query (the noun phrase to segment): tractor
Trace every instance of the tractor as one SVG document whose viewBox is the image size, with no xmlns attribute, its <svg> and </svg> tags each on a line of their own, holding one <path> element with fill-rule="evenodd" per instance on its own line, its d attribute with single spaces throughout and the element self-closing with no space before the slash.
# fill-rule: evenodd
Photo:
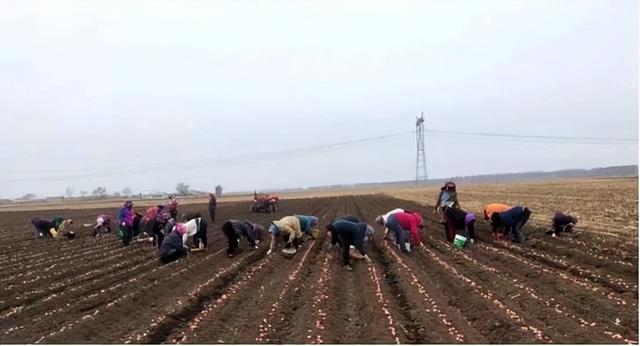
<svg viewBox="0 0 640 346">
<path fill-rule="evenodd" d="M 259 196 L 255 193 L 253 202 L 251 206 L 250 211 L 254 213 L 269 213 L 277 211 L 277 203 L 280 197 L 276 196 L 271 196 L 267 194 L 263 195 L 264 196 Z"/>
</svg>

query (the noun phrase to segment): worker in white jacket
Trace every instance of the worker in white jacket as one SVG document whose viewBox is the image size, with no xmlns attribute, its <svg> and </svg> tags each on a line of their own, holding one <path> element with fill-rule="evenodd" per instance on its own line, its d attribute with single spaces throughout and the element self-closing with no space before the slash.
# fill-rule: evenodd
<svg viewBox="0 0 640 346">
<path fill-rule="evenodd" d="M 396 208 L 383 215 L 378 216 L 375 221 L 379 224 L 386 225 L 388 217 L 393 214 L 406 212 L 405 211 L 405 210 L 400 208 Z M 386 226 L 385 228 L 384 235 L 384 239 L 386 240 L 388 236 L 389 230 Z"/>
</svg>

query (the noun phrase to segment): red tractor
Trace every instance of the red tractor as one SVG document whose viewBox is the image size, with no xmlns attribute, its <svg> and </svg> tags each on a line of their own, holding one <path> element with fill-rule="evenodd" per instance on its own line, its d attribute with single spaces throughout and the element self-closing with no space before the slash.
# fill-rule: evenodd
<svg viewBox="0 0 640 346">
<path fill-rule="evenodd" d="M 254 199 L 252 204 L 250 210 L 255 213 L 269 213 L 277 211 L 277 203 L 280 197 L 276 196 L 273 196 L 266 194 L 262 196 L 258 196 L 257 194 L 254 194 Z"/>
</svg>

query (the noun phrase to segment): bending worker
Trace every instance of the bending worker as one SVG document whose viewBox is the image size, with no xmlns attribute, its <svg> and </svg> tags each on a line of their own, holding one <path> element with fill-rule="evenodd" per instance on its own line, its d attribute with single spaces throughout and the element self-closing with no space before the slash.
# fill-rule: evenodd
<svg viewBox="0 0 640 346">
<path fill-rule="evenodd" d="M 337 220 L 327 226 L 327 230 L 331 232 L 332 236 L 337 236 L 342 249 L 342 258 L 343 264 L 347 270 L 352 270 L 349 260 L 349 255 L 350 247 L 353 246 L 357 249 L 367 262 L 371 262 L 370 258 L 366 253 L 364 249 L 364 242 L 373 237 L 374 232 L 373 228 L 365 223 L 357 223 L 345 220 Z"/>
<path fill-rule="evenodd" d="M 503 235 L 506 235 L 510 230 L 514 237 L 513 242 L 524 243 L 525 239 L 523 234 L 522 229 L 527 222 L 532 212 L 527 208 L 523 206 L 518 206 L 500 213 L 493 213 L 491 219 L 493 226 L 494 232 L 502 228 L 503 230 Z"/>
<path fill-rule="evenodd" d="M 43 219 L 37 217 L 33 217 L 31 221 L 32 225 L 36 228 L 36 234 L 38 238 L 47 237 L 53 238 L 57 236 L 57 231 L 53 222 Z"/>
<path fill-rule="evenodd" d="M 111 231 L 111 221 L 109 216 L 105 214 L 100 214 L 96 219 L 96 225 L 94 226 L 93 237 L 98 237 L 106 233 L 110 233 Z"/>
<path fill-rule="evenodd" d="M 327 237 L 330 237 L 330 242 L 325 242 L 325 248 L 330 251 L 336 244 L 340 245 L 340 241 L 338 235 L 334 234 L 331 230 L 330 225 L 338 221 L 349 221 L 357 224 L 358 223 L 363 222 L 358 218 L 351 215 L 343 215 L 345 216 L 340 216 L 333 219 L 326 227 L 327 233 Z"/>
<path fill-rule="evenodd" d="M 200 212 L 193 212 L 195 213 L 190 213 L 183 216 L 184 221 L 187 222 L 192 220 L 196 220 L 197 224 L 197 230 L 193 237 L 194 248 L 206 248 L 208 244 L 207 235 L 207 231 L 208 225 L 205 219 L 203 219 Z"/>
<path fill-rule="evenodd" d="M 222 224 L 222 228 L 223 232 L 228 240 L 227 256 L 232 257 L 242 251 L 239 247 L 239 243 L 242 237 L 246 238 L 251 248 L 258 249 L 258 245 L 261 239 L 262 235 L 265 231 L 263 227 L 257 224 L 244 220 L 228 220 Z"/>
<path fill-rule="evenodd" d="M 449 229 L 449 233 L 453 233 L 453 237 L 455 238 L 455 234 L 460 234 L 468 238 L 469 238 L 471 244 L 475 243 L 475 226 L 474 226 L 476 218 L 474 214 L 463 210 L 458 208 L 445 208 L 445 215 L 447 220 L 447 224 Z"/>
<path fill-rule="evenodd" d="M 275 240 L 278 235 L 282 235 L 285 244 L 285 248 L 292 248 L 296 250 L 301 243 L 303 233 L 304 234 L 310 234 L 315 238 L 318 232 L 316 228 L 318 224 L 318 218 L 314 216 L 300 215 L 294 215 L 292 216 L 287 216 L 277 221 L 273 221 L 269 228 L 269 232 L 271 236 L 271 240 L 269 249 L 267 255 L 271 254 L 275 248 L 276 244 Z"/>
<path fill-rule="evenodd" d="M 551 229 L 547 230 L 546 234 L 551 234 L 553 237 L 560 236 L 560 233 L 565 232 L 572 232 L 575 225 L 578 221 L 576 217 L 563 213 L 560 211 L 556 211 L 554 217 L 552 218 L 552 222 Z"/>
<path fill-rule="evenodd" d="M 398 212 L 400 213 L 395 213 L 388 216 L 385 223 L 383 216 L 378 216 L 376 219 L 376 223 L 384 226 L 394 232 L 397 246 L 401 249 L 402 252 L 410 252 L 406 245 L 405 232 L 408 230 L 415 246 L 423 246 L 418 230 L 424 227 L 422 216 L 418 213 Z"/>
<path fill-rule="evenodd" d="M 500 213 L 508 210 L 511 208 L 509 205 L 498 203 L 493 203 L 487 205 L 484 210 L 484 219 L 489 220 L 492 225 L 494 224 L 490 221 L 494 213 Z M 492 237 L 493 240 L 501 240 L 502 236 L 501 233 L 497 232 L 495 227 L 493 228 Z"/>
<path fill-rule="evenodd" d="M 376 219 L 376 222 L 383 225 L 386 224 L 387 220 L 389 216 L 396 213 L 405 212 L 405 210 L 400 208 L 397 208 L 390 211 L 383 215 L 378 216 L 379 219 L 381 217 L 383 222 L 382 223 L 378 222 L 380 220 Z M 387 240 L 388 238 L 389 229 L 386 227 L 385 226 L 384 236 L 384 240 Z"/>
<path fill-rule="evenodd" d="M 176 223 L 172 230 L 164 239 L 160 247 L 160 260 L 164 263 L 168 263 L 176 260 L 183 256 L 187 255 L 191 252 L 199 251 L 204 249 L 193 249 L 190 251 L 187 245 L 188 236 L 193 236 L 198 233 L 201 223 L 201 218 L 196 218 L 184 223 Z"/>
</svg>

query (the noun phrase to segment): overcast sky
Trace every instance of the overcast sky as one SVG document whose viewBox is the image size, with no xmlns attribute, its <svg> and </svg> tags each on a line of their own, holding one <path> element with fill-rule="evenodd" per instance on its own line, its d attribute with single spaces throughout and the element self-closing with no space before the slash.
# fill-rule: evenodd
<svg viewBox="0 0 640 346">
<path fill-rule="evenodd" d="M 18 197 L 30 192 L 40 195 L 63 195 L 66 187 L 90 191 L 99 185 L 116 192 L 128 186 L 135 192 L 172 191 L 180 180 L 197 189 L 210 190 L 219 183 L 228 191 L 415 179 L 416 146 L 412 133 L 320 150 L 286 151 L 296 149 L 413 131 L 417 114 L 426 112 L 426 130 L 435 130 L 559 136 L 637 138 L 638 127 L 638 1 L 532 1 L 230 1 L 91 1 L 68 2 L 50 1 L 0 1 L 0 197 Z M 637 142 L 530 140 L 427 133 L 427 166 L 430 179 L 464 175 L 638 164 Z"/>
</svg>

